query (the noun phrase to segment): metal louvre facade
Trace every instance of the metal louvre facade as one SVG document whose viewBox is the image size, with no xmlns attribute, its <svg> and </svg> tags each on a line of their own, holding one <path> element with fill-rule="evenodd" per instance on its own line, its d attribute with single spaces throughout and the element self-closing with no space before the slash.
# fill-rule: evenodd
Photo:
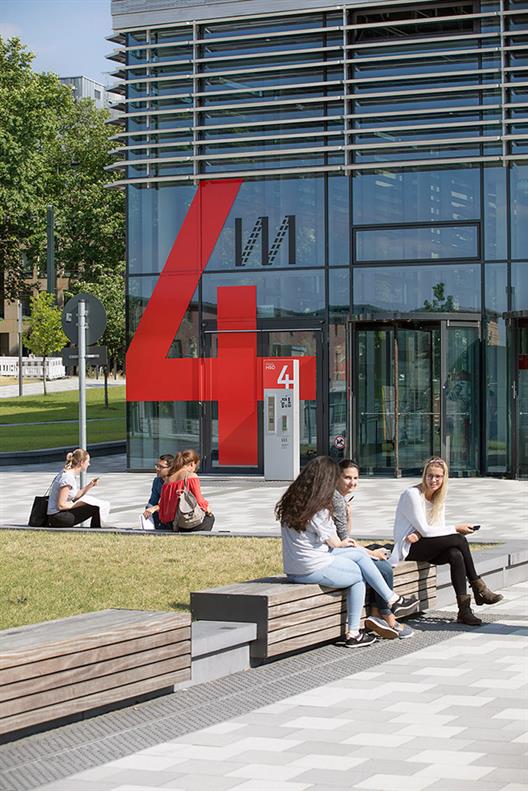
<svg viewBox="0 0 528 791">
<path fill-rule="evenodd" d="M 253 177 L 272 174 L 342 172 L 389 167 L 412 167 L 433 161 L 439 165 L 461 162 L 506 162 L 528 157 L 528 10 L 525 2 L 424 2 L 414 5 L 388 1 L 379 5 L 350 5 L 337 9 L 241 18 L 130 31 L 123 35 L 127 45 L 109 56 L 121 64 L 115 73 L 124 99 L 118 106 L 128 130 L 115 136 L 123 144 L 114 167 L 123 170 L 124 179 L 118 184 L 197 180 L 231 176 Z"/>
<path fill-rule="evenodd" d="M 205 473 L 261 473 L 263 469 L 262 359 L 293 356 L 301 361 L 301 460 L 323 453 L 355 456 L 365 474 L 416 474 L 427 456 L 444 455 L 454 474 L 528 477 L 528 0 L 476 0 L 352 2 L 339 5 L 315 0 L 235 0 L 112 0 L 115 77 L 121 115 L 110 122 L 115 128 L 115 186 L 127 191 L 128 468 L 148 469 L 160 454 L 191 446 L 199 449 Z"/>
</svg>

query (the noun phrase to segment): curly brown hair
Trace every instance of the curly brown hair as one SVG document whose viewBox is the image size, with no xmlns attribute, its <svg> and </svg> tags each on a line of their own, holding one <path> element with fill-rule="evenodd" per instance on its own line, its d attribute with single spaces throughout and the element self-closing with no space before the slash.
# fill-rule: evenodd
<svg viewBox="0 0 528 791">
<path fill-rule="evenodd" d="M 317 512 L 323 509 L 332 510 L 332 501 L 339 473 L 339 466 L 329 456 L 321 456 L 315 458 L 306 465 L 299 475 L 288 488 L 277 504 L 275 510 L 275 516 L 282 524 L 299 531 L 306 531 L 307 524 Z"/>
</svg>

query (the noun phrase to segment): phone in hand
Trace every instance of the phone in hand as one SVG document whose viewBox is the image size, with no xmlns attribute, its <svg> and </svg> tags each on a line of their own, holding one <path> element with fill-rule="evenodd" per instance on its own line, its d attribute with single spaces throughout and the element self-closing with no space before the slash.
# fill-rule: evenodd
<svg viewBox="0 0 528 791">
<path fill-rule="evenodd" d="M 481 525 L 479 524 L 477 525 L 473 525 L 471 528 L 473 532 L 478 531 L 480 529 Z"/>
</svg>

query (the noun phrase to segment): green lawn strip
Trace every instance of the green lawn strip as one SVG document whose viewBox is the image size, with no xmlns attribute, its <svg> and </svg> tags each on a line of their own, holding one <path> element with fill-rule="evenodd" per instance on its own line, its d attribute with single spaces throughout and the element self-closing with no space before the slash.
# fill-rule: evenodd
<svg viewBox="0 0 528 791">
<path fill-rule="evenodd" d="M 67 447 L 77 447 L 79 442 L 79 433 L 78 422 L 59 424 L 55 423 L 36 425 L 0 426 L 0 451 L 9 453 L 66 446 Z M 111 420 L 95 420 L 87 423 L 87 434 L 88 448 L 94 443 L 124 440 L 126 435 L 126 428 L 124 416 L 117 416 Z"/>
<path fill-rule="evenodd" d="M 0 554 L 4 559 L 3 570 L 0 580 L 0 625 L 1 629 L 114 607 L 147 610 L 189 610 L 190 591 L 281 573 L 282 567 L 280 540 L 251 538 L 210 538 L 163 536 L 132 536 L 90 533 L 82 534 L 0 531 Z"/>
<path fill-rule="evenodd" d="M 73 419 L 78 419 L 78 390 L 50 393 L 45 396 L 41 394 L 28 396 L 0 399 L 0 425 L 8 423 L 22 423 L 42 421 L 55 421 Z M 104 388 L 86 388 L 87 418 L 101 418 L 116 415 L 125 416 L 125 385 L 108 387 L 109 399 L 109 409 L 104 407 Z"/>
</svg>

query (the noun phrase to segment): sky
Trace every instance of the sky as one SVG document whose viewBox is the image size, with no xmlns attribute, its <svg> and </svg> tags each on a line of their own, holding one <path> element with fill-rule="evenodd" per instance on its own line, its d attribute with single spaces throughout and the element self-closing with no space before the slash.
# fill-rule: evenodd
<svg viewBox="0 0 528 791">
<path fill-rule="evenodd" d="M 0 35 L 5 39 L 16 35 L 36 56 L 32 66 L 35 71 L 52 71 L 64 77 L 84 75 L 107 86 L 116 81 L 107 74 L 118 65 L 104 58 L 110 52 L 117 46 L 104 38 L 112 33 L 111 12 L 111 0 L 0 0 Z"/>
</svg>

